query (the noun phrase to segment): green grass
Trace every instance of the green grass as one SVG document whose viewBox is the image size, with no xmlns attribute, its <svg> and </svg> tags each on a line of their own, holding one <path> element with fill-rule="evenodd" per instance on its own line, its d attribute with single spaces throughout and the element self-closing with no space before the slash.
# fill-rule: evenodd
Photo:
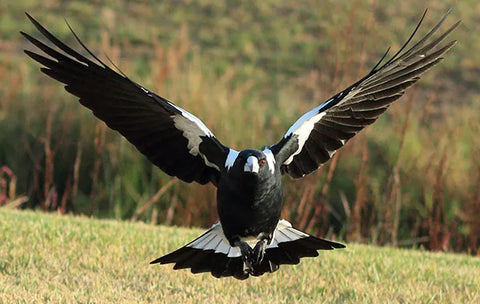
<svg viewBox="0 0 480 304">
<path fill-rule="evenodd" d="M 110 220 L 97 220 L 84 217 L 63 216 L 27 211 L 20 211 L 1 208 L 0 216 L 0 303 L 28 303 L 43 302 L 66 303 L 132 303 L 155 302 L 188 303 L 206 302 L 213 303 L 321 303 L 480 303 L 480 258 L 461 255 L 378 247 L 355 244 L 348 244 L 346 249 L 324 252 L 314 259 L 304 259 L 298 266 L 283 266 L 276 273 L 243 281 L 232 279 L 215 279 L 209 274 L 194 275 L 185 270 L 173 271 L 171 266 L 152 266 L 147 263 L 157 257 L 184 244 L 202 232 L 202 230 L 148 225 L 141 223 L 133 224 Z"/>
<path fill-rule="evenodd" d="M 434 250 L 443 249 L 480 255 L 480 195 L 480 140 L 480 80 L 478 20 L 480 1 L 410 0 L 398 2 L 359 0 L 320 1 L 316 0 L 286 1 L 171 0 L 145 1 L 50 0 L 46 1 L 19 0 L 0 2 L 0 205 L 24 201 L 23 207 L 90 215 L 105 218 L 132 219 L 171 178 L 159 170 L 117 133 L 110 131 L 59 84 L 40 73 L 38 66 L 21 51 L 30 47 L 18 30 L 40 37 L 23 13 L 29 12 L 57 36 L 81 51 L 64 22 L 64 16 L 89 48 L 103 59 L 106 54 L 131 78 L 200 117 L 224 145 L 239 149 L 276 143 L 299 116 L 349 85 L 372 67 L 389 45 L 395 51 L 408 38 L 425 7 L 431 8 L 419 33 L 424 34 L 450 7 L 455 8 L 445 27 L 461 18 L 463 24 L 449 37 L 459 41 L 442 63 L 429 72 L 374 124 L 361 132 L 336 154 L 339 163 L 329 162 L 312 175 L 300 180 L 284 179 L 285 199 L 284 215 L 301 228 L 308 227 L 319 234 L 334 233 L 347 240 L 380 244 L 412 244 L 421 239 L 425 247 Z M 191 226 L 206 226 L 213 221 L 212 206 L 215 202 L 215 188 L 179 183 L 174 185 L 138 216 L 140 221 Z"/>
</svg>

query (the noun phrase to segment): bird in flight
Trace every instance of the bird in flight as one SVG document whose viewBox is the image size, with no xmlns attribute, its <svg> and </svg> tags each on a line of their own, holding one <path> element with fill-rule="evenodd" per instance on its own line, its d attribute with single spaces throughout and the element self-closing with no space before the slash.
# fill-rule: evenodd
<svg viewBox="0 0 480 304">
<path fill-rule="evenodd" d="M 396 100 L 404 94 L 404 90 L 419 80 L 420 75 L 442 60 L 442 55 L 454 45 L 455 41 L 444 43 L 443 39 L 461 23 L 454 24 L 441 34 L 434 35 L 445 20 L 448 13 L 426 34 L 414 44 L 410 45 L 425 16 L 426 10 L 414 31 L 404 45 L 387 60 L 388 50 L 368 74 L 303 115 L 290 127 L 278 142 L 263 149 L 248 149 L 237 151 L 222 144 L 199 118 L 164 98 L 136 83 L 121 72 L 116 72 L 97 57 L 84 45 L 67 23 L 75 38 L 91 58 L 85 57 L 58 39 L 27 13 L 29 19 L 40 33 L 50 42 L 50 46 L 24 32 L 20 33 L 48 57 L 25 49 L 26 54 L 42 65 L 42 72 L 65 85 L 66 91 L 78 97 L 81 104 L 91 110 L 93 114 L 122 135 L 161 170 L 186 182 L 211 183 L 217 187 L 217 211 L 220 221 L 203 234 L 183 247 L 151 262 L 163 264 L 174 263 L 174 269 L 190 268 L 193 273 L 209 272 L 216 277 L 233 277 L 242 279 L 274 272 L 283 264 L 299 264 L 300 258 L 319 256 L 317 251 L 346 247 L 339 243 L 322 239 L 293 228 L 291 224 L 280 217 L 283 205 L 281 176 L 287 174 L 294 178 L 300 178 L 314 171 L 327 161 L 351 138 L 365 127 L 371 124 Z"/>
</svg>

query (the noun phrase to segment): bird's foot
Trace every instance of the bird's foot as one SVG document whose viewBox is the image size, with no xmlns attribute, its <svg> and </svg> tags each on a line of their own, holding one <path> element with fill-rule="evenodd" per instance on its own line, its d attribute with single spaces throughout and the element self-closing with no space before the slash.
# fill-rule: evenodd
<svg viewBox="0 0 480 304">
<path fill-rule="evenodd" d="M 254 266 L 260 265 L 265 255 L 265 251 L 268 243 L 268 240 L 266 239 L 261 239 L 255 246 L 253 250 L 253 252 L 252 261 Z"/>
<path fill-rule="evenodd" d="M 244 261 L 246 267 L 245 272 L 249 274 L 249 275 L 258 276 L 264 273 L 263 271 L 259 272 L 258 270 L 265 256 L 265 251 L 269 242 L 269 238 L 263 238 L 258 241 L 253 249 L 251 248 L 249 244 L 243 241 L 239 240 L 235 242 L 235 246 L 239 247 L 241 251 L 242 257 L 243 263 Z"/>
<path fill-rule="evenodd" d="M 252 268 L 251 258 L 253 250 L 252 249 L 249 244 L 243 241 L 239 240 L 237 240 L 234 245 L 240 248 L 241 253 L 243 262 L 246 264 L 248 270 L 251 270 Z"/>
</svg>

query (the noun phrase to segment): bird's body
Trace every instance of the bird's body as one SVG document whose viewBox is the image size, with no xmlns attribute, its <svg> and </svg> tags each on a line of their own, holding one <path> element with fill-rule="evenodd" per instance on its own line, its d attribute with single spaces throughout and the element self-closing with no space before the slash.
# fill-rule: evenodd
<svg viewBox="0 0 480 304">
<path fill-rule="evenodd" d="M 30 51 L 24 51 L 32 58 L 43 65 L 42 72 L 64 84 L 67 91 L 78 97 L 81 104 L 88 108 L 111 128 L 118 131 L 154 164 L 168 174 L 186 182 L 211 183 L 217 186 L 217 210 L 220 221 L 205 233 L 183 247 L 157 259 L 151 263 L 175 263 L 174 269 L 191 268 L 191 272 L 210 272 L 217 277 L 233 276 L 240 279 L 276 271 L 281 264 L 298 264 L 301 257 L 313 257 L 318 255 L 317 250 L 341 248 L 345 245 L 312 236 L 293 228 L 289 222 L 280 219 L 283 205 L 281 176 L 287 174 L 294 178 L 300 178 L 312 172 L 332 157 L 334 153 L 363 128 L 372 123 L 386 110 L 391 103 L 403 95 L 405 89 L 417 81 L 421 74 L 439 62 L 445 52 L 453 46 L 455 41 L 441 45 L 442 41 L 459 23 L 453 25 L 437 38 L 432 37 L 444 21 L 446 16 L 429 32 L 410 48 L 405 49 L 422 23 L 423 16 L 412 35 L 400 50 L 382 65 L 387 53 L 368 74 L 350 86 L 301 116 L 287 131 L 278 143 L 268 146 L 262 150 L 252 149 L 237 151 L 222 144 L 199 118 L 111 69 L 100 60 L 74 35 L 93 60 L 84 57 L 59 40 L 27 14 L 32 23 L 48 40 L 56 46 L 57 50 L 22 32 L 29 41 L 50 57 L 46 57 Z"/>
<path fill-rule="evenodd" d="M 281 177 L 280 170 L 274 160 L 267 162 L 265 154 L 261 151 L 252 149 L 248 149 L 239 153 L 235 163 L 230 167 L 226 167 L 222 172 L 217 190 L 217 210 L 225 235 L 232 246 L 238 238 L 257 236 L 261 233 L 271 236 L 279 220 L 283 204 L 281 185 Z M 265 161 L 263 165 L 258 167 L 257 172 L 245 171 L 245 163 L 248 157 L 252 157 L 257 164 Z"/>
</svg>

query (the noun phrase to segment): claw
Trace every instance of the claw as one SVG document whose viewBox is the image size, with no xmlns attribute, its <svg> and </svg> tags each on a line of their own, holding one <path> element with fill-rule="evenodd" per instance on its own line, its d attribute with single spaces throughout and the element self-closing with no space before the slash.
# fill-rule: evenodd
<svg viewBox="0 0 480 304">
<path fill-rule="evenodd" d="M 254 248 L 252 249 L 249 244 L 241 240 L 235 241 L 234 245 L 239 247 L 242 255 L 242 259 L 245 264 L 245 271 L 247 275 L 251 275 L 256 276 L 263 274 L 263 272 L 258 272 L 258 269 L 262 262 L 265 256 L 265 251 L 267 247 L 269 242 L 269 238 L 261 238 L 256 244 Z"/>
<path fill-rule="evenodd" d="M 253 250 L 252 249 L 249 245 L 249 244 L 243 241 L 239 240 L 237 241 L 236 241 L 234 245 L 240 248 L 243 262 L 245 263 L 249 272 L 252 268 L 253 265 L 252 264 L 251 258 Z"/>
<path fill-rule="evenodd" d="M 253 262 L 254 266 L 261 264 L 265 255 L 265 250 L 267 246 L 268 240 L 266 239 L 262 239 L 256 244 L 253 250 Z"/>
</svg>

